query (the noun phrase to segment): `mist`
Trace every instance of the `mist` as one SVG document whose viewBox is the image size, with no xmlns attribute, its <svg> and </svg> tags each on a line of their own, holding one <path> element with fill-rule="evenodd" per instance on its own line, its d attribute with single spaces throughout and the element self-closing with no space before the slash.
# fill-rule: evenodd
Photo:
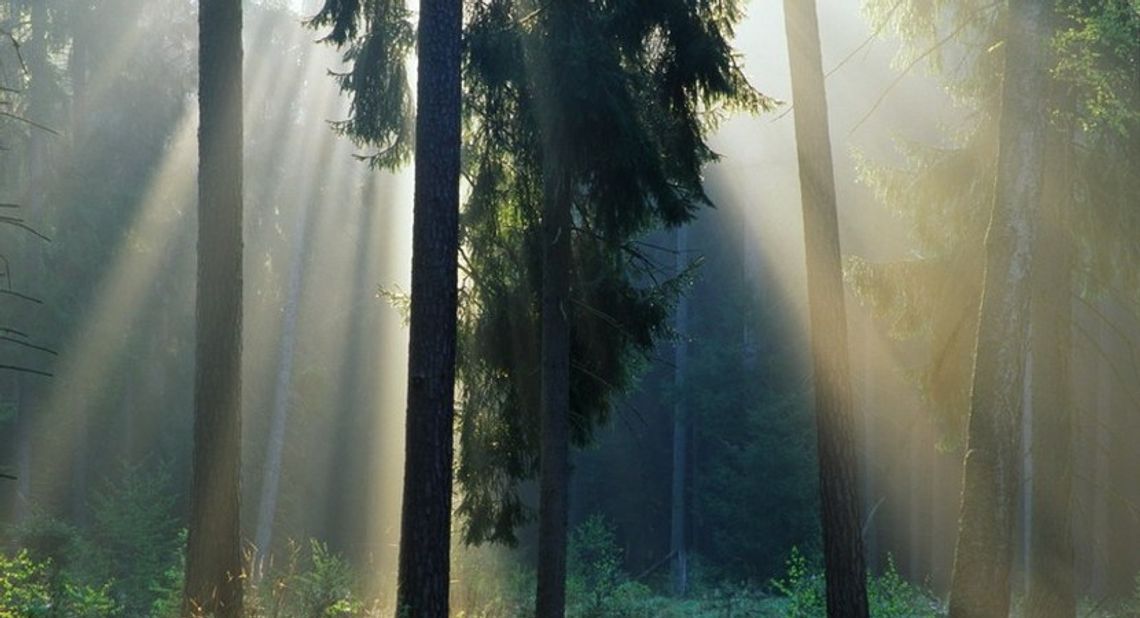
<svg viewBox="0 0 1140 618">
<path fill-rule="evenodd" d="M 1140 7 L 1132 0 L 1058 6 L 1038 0 L 942 0 L 635 2 L 316 0 L 2 0 L 0 17 L 0 616 L 1128 616 L 1140 611 L 1140 164 Z"/>
</svg>

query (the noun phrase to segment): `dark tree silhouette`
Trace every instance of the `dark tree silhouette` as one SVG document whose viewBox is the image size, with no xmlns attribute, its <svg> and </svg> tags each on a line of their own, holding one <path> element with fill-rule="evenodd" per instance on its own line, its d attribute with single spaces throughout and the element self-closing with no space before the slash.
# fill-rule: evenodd
<svg viewBox="0 0 1140 618">
<path fill-rule="evenodd" d="M 814 0 L 786 0 L 784 6 L 791 68 L 796 135 L 807 263 L 807 277 L 816 423 L 828 616 L 862 618 L 869 616 L 865 580 L 865 566 L 860 526 L 852 393 L 850 382 L 845 309 L 836 197 L 817 16 Z"/>
<path fill-rule="evenodd" d="M 460 75 L 462 0 L 425 0 L 420 4 L 415 162 L 411 300 L 405 462 L 398 583 L 398 615 L 416 617 L 444 617 L 448 615 L 449 568 L 456 343 L 461 84 Z"/>
<path fill-rule="evenodd" d="M 242 291 L 242 13 L 240 0 L 202 0 L 199 7 L 199 125 L 197 338 L 194 401 L 193 466 L 183 614 L 199 611 L 223 618 L 237 618 L 242 615 L 242 574 L 239 513 L 240 497 Z"/>
</svg>

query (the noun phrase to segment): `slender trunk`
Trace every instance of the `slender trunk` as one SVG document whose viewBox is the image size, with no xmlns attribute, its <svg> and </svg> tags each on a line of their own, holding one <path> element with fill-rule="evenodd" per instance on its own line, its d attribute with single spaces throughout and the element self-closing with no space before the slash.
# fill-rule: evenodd
<svg viewBox="0 0 1140 618">
<path fill-rule="evenodd" d="M 292 237 L 294 252 L 287 282 L 284 312 L 282 320 L 278 368 L 275 377 L 274 395 L 259 504 L 254 546 L 263 557 L 269 554 L 278 497 L 285 440 L 285 432 L 288 421 L 295 349 L 297 340 L 297 325 L 305 260 L 307 252 L 309 200 L 305 200 L 299 206 L 300 211 Z"/>
<path fill-rule="evenodd" d="M 877 517 L 881 505 L 877 497 L 876 474 L 877 433 L 878 429 L 874 412 L 878 397 L 878 385 L 876 381 L 874 346 L 876 341 L 873 323 L 868 319 L 862 329 L 862 361 L 861 365 L 862 393 L 862 446 L 861 488 L 863 503 L 863 519 L 861 534 L 865 546 L 866 568 L 872 573 L 877 572 L 879 561 Z"/>
<path fill-rule="evenodd" d="M 570 336 L 569 306 L 571 255 L 571 224 L 570 183 L 560 169 L 547 169 L 544 192 L 541 320 L 541 379 L 539 535 L 536 616 L 540 618 L 558 618 L 564 615 L 565 605 L 569 456 Z"/>
<path fill-rule="evenodd" d="M 23 376 L 17 376 L 14 380 L 16 392 L 15 401 L 17 412 L 15 432 L 16 436 L 16 465 L 17 487 L 14 512 L 14 523 L 21 524 L 26 522 L 30 516 L 32 477 L 31 452 L 31 428 L 32 424 L 29 413 L 29 406 L 25 403 L 26 396 Z"/>
<path fill-rule="evenodd" d="M 677 340 L 674 351 L 674 389 L 671 513 L 671 526 L 672 582 L 674 595 L 683 596 L 687 593 L 688 579 L 686 537 L 686 489 L 688 421 L 685 403 L 685 379 L 687 368 L 687 338 L 688 308 L 687 298 L 683 296 L 679 299 L 676 311 L 676 322 Z M 679 276 L 687 265 L 687 229 L 683 225 L 675 231 L 676 271 Z"/>
<path fill-rule="evenodd" d="M 18 484 L 16 516 L 21 523 L 30 517 L 32 493 L 32 443 L 38 432 L 34 431 L 43 419 L 36 419 L 36 414 L 42 414 L 41 395 L 45 390 L 44 379 L 38 376 L 19 374 L 15 379 L 17 389 L 16 408 L 16 457 Z M 30 35 L 25 54 L 30 80 L 28 91 L 28 114 L 31 119 L 49 127 L 55 119 L 51 117 L 47 10 L 43 3 L 33 3 L 30 12 Z M 34 222 L 46 220 L 45 201 L 48 184 L 48 151 L 45 131 L 34 129 L 29 132 L 26 194 L 23 205 L 26 213 Z M 8 273 L 7 283 L 9 288 L 44 281 L 43 254 L 39 239 L 24 235 L 18 241 L 19 253 L 19 265 L 25 284 L 13 286 L 12 273 Z M 45 331 L 46 325 L 39 313 L 24 313 L 28 321 L 22 325 L 35 335 Z M 81 435 L 78 441 L 82 447 L 84 439 Z"/>
<path fill-rule="evenodd" d="M 1050 0 L 1010 0 L 1007 19 L 1006 53 L 994 204 L 986 237 L 986 266 L 978 329 L 958 535 L 950 599 L 951 618 L 987 618 L 1009 614 L 1010 579 L 1020 448 L 1020 421 L 1029 318 L 1029 307 L 1036 215 L 1041 198 L 1048 100 L 1047 94 Z"/>
<path fill-rule="evenodd" d="M 242 613 L 242 575 L 240 532 L 241 365 L 242 307 L 242 13 L 240 0 L 201 0 L 199 11 L 199 131 L 197 320 L 192 477 L 183 615 L 189 615 L 198 610 L 224 618 L 239 618 Z"/>
<path fill-rule="evenodd" d="M 814 0 L 785 0 L 784 5 L 791 69 L 795 121 L 807 262 L 806 266 L 812 349 L 821 507 L 828 616 L 864 618 L 868 615 L 863 547 L 860 527 L 855 426 L 851 394 L 838 222 L 826 100 L 816 8 Z"/>
<path fill-rule="evenodd" d="M 1110 521 L 1111 501 L 1109 495 L 1111 458 L 1109 457 L 1111 441 L 1113 379 L 1110 361 L 1102 354 L 1096 354 L 1096 376 L 1097 380 L 1093 436 L 1093 466 L 1091 487 L 1093 514 L 1093 523 L 1090 533 L 1092 549 L 1092 556 L 1090 561 L 1091 581 L 1090 591 L 1093 598 L 1101 599 L 1107 596 L 1109 587 Z M 1113 336 L 1110 327 L 1102 320 L 1095 334 L 1094 348 L 1101 349 Z M 1107 310 L 1107 303 L 1102 300 L 1098 301 L 1101 315 Z"/>
<path fill-rule="evenodd" d="M 1045 183 L 1056 185 L 1045 189 L 1046 200 L 1034 257 L 1034 279 L 1032 305 L 1032 407 L 1034 422 L 1030 454 L 1033 462 L 1030 498 L 1030 549 L 1027 561 L 1028 579 L 1025 615 L 1043 618 L 1073 618 L 1076 614 L 1072 506 L 1073 465 L 1072 436 L 1074 428 L 1072 381 L 1070 373 L 1072 306 L 1072 274 L 1074 251 L 1066 212 L 1070 188 L 1067 178 L 1070 167 L 1066 149 L 1050 148 L 1049 170 Z"/>
<path fill-rule="evenodd" d="M 458 224 L 460 160 L 460 73 L 462 0 L 423 0 L 420 7 L 414 195 L 411 300 L 405 462 L 398 583 L 398 613 L 413 617 L 440 618 L 448 616 L 449 561 L 452 484 L 454 391 L 456 347 Z"/>
</svg>

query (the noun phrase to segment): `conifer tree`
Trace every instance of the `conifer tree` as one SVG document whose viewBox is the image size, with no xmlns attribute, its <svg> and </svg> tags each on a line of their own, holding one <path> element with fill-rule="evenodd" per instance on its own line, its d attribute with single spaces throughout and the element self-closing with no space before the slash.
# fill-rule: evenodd
<svg viewBox="0 0 1140 618">
<path fill-rule="evenodd" d="M 765 108 L 769 102 L 746 83 L 727 41 L 742 12 L 734 0 L 695 5 L 679 0 L 647 3 L 630 0 L 609 4 L 483 0 L 467 3 L 464 99 L 465 173 L 473 188 L 462 218 L 462 267 L 467 283 L 460 297 L 461 448 L 458 475 L 464 500 L 459 506 L 468 542 L 513 541 L 515 527 L 531 516 L 516 490 L 519 481 L 538 476 L 540 455 L 546 458 L 544 560 L 540 562 L 540 614 L 563 612 L 566 490 L 569 444 L 588 441 L 592 428 L 607 417 L 611 398 L 629 384 L 640 360 L 666 328 L 669 304 L 679 289 L 680 279 L 644 285 L 658 270 L 636 246 L 638 235 L 659 224 L 680 225 L 708 200 L 701 186 L 701 166 L 715 158 L 704 139 L 725 110 Z M 353 97 L 352 117 L 339 126 L 362 142 L 377 146 L 374 162 L 398 165 L 407 154 L 405 83 L 399 64 L 409 46 L 402 8 L 390 0 L 328 0 L 313 24 L 332 27 L 328 40 L 344 47 L 353 67 L 340 81 Z M 546 449 L 541 448 L 539 410 L 546 419 Z"/>
<path fill-rule="evenodd" d="M 418 33 L 414 37 L 404 4 L 399 0 L 327 0 L 310 25 L 332 28 L 325 41 L 347 48 L 344 59 L 353 63 L 350 71 L 340 77 L 340 86 L 352 96 L 351 117 L 336 126 L 360 144 L 377 149 L 368 157 L 374 166 L 395 168 L 414 151 L 415 171 L 405 465 L 399 558 L 397 610 L 401 616 L 446 616 L 448 612 L 456 342 L 461 96 L 460 72 L 462 17 L 462 0 L 428 0 L 420 4 Z M 403 64 L 414 41 L 419 61 L 413 150 L 408 85 Z"/>
<path fill-rule="evenodd" d="M 417 104 L 415 142 L 415 175 L 412 253 L 412 274 L 404 482 L 399 557 L 397 612 L 403 616 L 448 616 L 456 342 L 458 231 L 460 162 L 460 75 L 462 0 L 426 0 L 421 3 L 417 42 L 418 58 Z"/>
<path fill-rule="evenodd" d="M 186 565 L 184 615 L 203 612 L 225 618 L 242 616 L 242 575 L 240 525 L 241 367 L 242 312 L 242 12 L 240 0 L 203 0 L 199 9 L 199 216 L 196 360 L 194 402 L 193 474 Z"/>
<path fill-rule="evenodd" d="M 868 616 L 865 564 L 861 534 L 853 405 L 850 379 L 837 206 L 818 24 L 814 0 L 786 0 L 784 5 L 795 111 L 795 125 L 807 261 L 806 265 L 820 484 L 820 510 L 823 538 L 828 616 L 861 618 Z"/>
<path fill-rule="evenodd" d="M 1128 12 L 1124 2 L 1070 4 L 1063 7 L 1054 39 L 1053 90 L 1049 97 L 1051 128 L 1046 165 L 1052 165 L 1041 213 L 1040 272 L 1034 285 L 1032 344 L 1035 348 L 1032 380 L 1033 452 L 1054 454 L 1047 458 L 1033 457 L 1032 501 L 1028 603 L 1034 604 L 1034 615 L 1074 615 L 1071 529 L 1061 522 L 1071 518 L 1068 485 L 1072 478 L 1069 436 L 1076 405 L 1069 381 L 1061 377 L 1070 349 L 1065 303 L 1058 294 L 1073 295 L 1087 303 L 1104 294 L 1127 295 L 1139 265 L 1128 230 L 1137 229 L 1133 210 L 1120 200 L 1138 180 L 1125 170 L 1136 157 L 1135 143 L 1136 93 L 1127 74 L 1139 52 L 1140 15 Z M 1001 55 L 987 50 L 1002 50 L 1004 5 L 938 3 L 939 10 L 919 10 L 917 3 L 873 2 L 871 12 L 914 44 L 907 67 L 927 58 L 960 105 L 972 111 L 946 148 L 902 142 L 907 163 L 898 168 L 868 164 L 863 176 L 876 190 L 881 201 L 909 224 L 918 248 L 913 259 L 878 265 L 853 257 L 846 267 L 854 287 L 899 338 L 923 338 L 930 347 L 929 360 L 916 375 L 925 400 L 939 422 L 943 445 L 959 445 L 964 441 L 983 266 L 981 259 L 988 210 L 992 205 L 1000 103 Z M 966 59 L 955 72 L 941 70 L 949 56 Z M 1071 260 L 1062 257 L 1068 242 Z"/>
</svg>

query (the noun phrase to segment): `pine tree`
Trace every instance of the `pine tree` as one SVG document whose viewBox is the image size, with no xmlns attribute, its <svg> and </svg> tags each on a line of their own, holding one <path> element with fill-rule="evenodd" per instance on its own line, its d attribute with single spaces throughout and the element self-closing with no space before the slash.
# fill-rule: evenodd
<svg viewBox="0 0 1140 618">
<path fill-rule="evenodd" d="M 481 114 L 477 141 L 472 139 L 474 191 L 469 207 L 467 266 L 471 279 L 468 349 L 461 369 L 465 388 L 460 474 L 468 540 L 512 540 L 514 527 L 528 516 L 514 485 L 519 479 L 540 475 L 538 616 L 561 615 L 564 609 L 566 519 L 569 443 L 583 443 L 608 413 L 609 399 L 630 382 L 637 359 L 664 330 L 668 304 L 676 295 L 677 281 L 644 287 L 636 284 L 638 273 L 656 274 L 636 248 L 637 235 L 658 223 L 677 224 L 688 219 L 693 208 L 708 202 L 700 185 L 700 167 L 714 156 L 703 142 L 707 126 L 698 109 L 717 100 L 754 110 L 767 103 L 745 84 L 728 48 L 726 27 L 740 17 L 734 2 L 695 8 L 679 2 L 601 6 L 560 2 L 540 3 L 535 11 L 497 0 L 475 8 L 470 30 L 473 108 Z M 528 411 L 541 410 L 539 429 Z M 665 49 L 651 51 L 654 35 Z M 537 386 L 532 366 L 543 368 Z"/>
<path fill-rule="evenodd" d="M 722 109 L 761 109 L 769 102 L 746 84 L 728 44 L 732 26 L 742 16 L 735 0 L 696 5 L 678 0 L 649 3 L 628 0 L 603 6 L 587 3 L 484 0 L 468 3 L 465 66 L 465 173 L 473 188 L 462 221 L 463 270 L 467 281 L 460 300 L 461 451 L 458 471 L 467 541 L 513 540 L 515 527 L 530 517 L 516 489 L 519 481 L 538 476 L 540 451 L 547 460 L 544 543 L 542 612 L 561 614 L 564 594 L 565 501 L 569 444 L 587 442 L 593 427 L 607 417 L 610 398 L 627 386 L 655 338 L 665 333 L 669 304 L 680 287 L 676 281 L 644 286 L 637 281 L 655 268 L 636 247 L 636 236 L 658 224 L 682 224 L 708 199 L 701 188 L 700 167 L 715 157 L 704 141 Z M 312 23 L 333 28 L 326 40 L 344 46 L 353 67 L 340 81 L 353 97 L 352 116 L 339 128 L 375 148 L 375 164 L 399 165 L 408 152 L 405 81 L 399 68 L 409 40 L 402 6 L 390 0 L 329 0 Z M 540 433 L 538 409 L 548 420 Z"/>
<path fill-rule="evenodd" d="M 972 111 L 947 146 L 902 145 L 908 163 L 897 169 L 868 165 L 863 177 L 875 187 L 881 201 L 909 223 L 916 243 L 915 257 L 903 262 L 877 264 L 850 259 L 847 272 L 857 291 L 889 325 L 898 338 L 925 338 L 930 348 L 929 360 L 916 375 L 925 400 L 940 422 L 944 446 L 964 442 L 973 354 L 981 287 L 984 226 L 992 202 L 1000 104 L 1001 54 L 989 52 L 1002 49 L 1004 7 L 975 3 L 937 3 L 930 11 L 924 2 L 883 2 L 873 3 L 872 12 L 918 47 L 908 52 L 915 63 L 927 57 L 961 107 Z M 1034 300 L 1033 319 L 1033 345 L 1056 351 L 1039 363 L 1034 353 L 1033 401 L 1035 451 L 1059 455 L 1034 459 L 1030 583 L 1050 581 L 1045 600 L 1063 599 L 1051 609 L 1068 616 L 1065 590 L 1073 587 L 1073 561 L 1062 567 L 1057 561 L 1071 543 L 1062 524 L 1070 504 L 1057 496 L 1065 495 L 1067 438 L 1049 429 L 1073 424 L 1073 404 L 1075 393 L 1065 394 L 1068 382 L 1055 376 L 1070 351 L 1057 317 L 1063 307 L 1057 294 L 1063 289 L 1085 302 L 1106 294 L 1127 296 L 1139 265 L 1127 230 L 1136 228 L 1135 212 L 1121 201 L 1136 177 L 1124 171 L 1137 155 L 1128 128 L 1136 126 L 1135 90 L 1125 76 L 1137 55 L 1140 17 L 1126 11 L 1125 2 L 1067 4 L 1055 38 L 1054 95 L 1050 99 L 1052 127 L 1047 165 L 1064 167 L 1047 175 L 1049 200 L 1064 201 L 1042 205 L 1043 238 L 1036 244 L 1049 253 L 1061 251 L 1056 242 L 1074 243 L 1071 271 L 1051 267 L 1037 279 L 1047 282 L 1046 301 Z M 1059 217 L 1067 221 L 1068 234 L 1049 233 Z M 961 59 L 957 72 L 942 69 L 949 56 Z M 1042 303 L 1059 309 L 1039 310 Z"/>
<path fill-rule="evenodd" d="M 820 510 L 822 526 L 828 616 L 864 618 L 869 615 L 859 507 L 853 404 L 850 380 L 838 220 L 819 32 L 814 0 L 786 0 L 784 5 L 795 110 L 795 125 L 807 261 L 807 276 L 820 488 Z"/>
<path fill-rule="evenodd" d="M 460 76 L 462 0 L 426 0 L 421 4 L 417 46 L 419 58 L 415 144 L 415 184 L 412 253 L 412 274 L 404 482 L 399 557 L 397 612 L 407 616 L 448 616 L 456 339 L 461 96 Z"/>
<path fill-rule="evenodd" d="M 241 4 L 239 0 L 204 0 L 199 7 L 199 216 L 196 369 L 195 373 L 193 469 L 186 565 L 184 615 L 199 611 L 225 618 L 242 616 L 242 577 L 240 523 L 241 369 L 242 295 L 242 87 Z"/>
<path fill-rule="evenodd" d="M 1006 24 L 1005 62 L 994 203 L 986 236 L 986 262 L 976 348 L 959 530 L 951 589 L 950 616 L 963 617 L 1006 615 L 1009 610 L 1013 531 L 1020 451 L 1020 422 L 1029 318 L 1032 254 L 1043 183 L 1045 139 L 1048 126 L 1048 45 L 1052 35 L 1050 2 L 1043 0 L 1011 0 Z"/>
</svg>

